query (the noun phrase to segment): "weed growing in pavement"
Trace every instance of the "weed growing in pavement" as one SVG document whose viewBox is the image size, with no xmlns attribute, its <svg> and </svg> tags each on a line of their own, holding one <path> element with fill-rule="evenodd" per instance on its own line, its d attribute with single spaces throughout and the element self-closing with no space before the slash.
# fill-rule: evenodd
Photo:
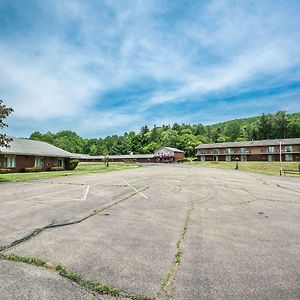
<svg viewBox="0 0 300 300">
<path fill-rule="evenodd" d="M 91 291 L 96 292 L 100 294 L 105 294 L 117 297 L 122 296 L 129 299 L 136 300 L 151 300 L 151 298 L 144 296 L 129 295 L 121 292 L 119 288 L 114 288 L 105 283 L 89 280 L 82 278 L 78 273 L 70 271 L 64 266 L 60 264 L 56 265 L 45 261 L 39 258 L 34 258 L 21 256 L 13 254 L 5 254 L 0 252 L 0 259 L 12 261 L 20 262 L 45 268 L 56 272 L 60 275 L 70 280 Z"/>
</svg>

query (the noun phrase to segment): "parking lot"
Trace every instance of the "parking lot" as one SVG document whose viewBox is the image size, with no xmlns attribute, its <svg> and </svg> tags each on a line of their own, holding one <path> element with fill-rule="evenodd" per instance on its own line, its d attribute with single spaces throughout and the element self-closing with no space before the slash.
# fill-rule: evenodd
<svg viewBox="0 0 300 300">
<path fill-rule="evenodd" d="M 111 287 L 121 290 L 120 298 L 141 297 L 154 299 L 300 299 L 300 178 L 276 177 L 226 170 L 180 165 L 165 165 L 157 164 L 135 169 L 104 173 L 53 178 L 21 183 L 0 183 L 0 252 L 7 255 L 12 253 L 22 257 L 37 257 L 49 263 L 62 265 L 87 280 L 106 283 Z M 0 299 L 114 299 L 113 295 L 101 295 L 45 267 L 0 258 Z"/>
</svg>

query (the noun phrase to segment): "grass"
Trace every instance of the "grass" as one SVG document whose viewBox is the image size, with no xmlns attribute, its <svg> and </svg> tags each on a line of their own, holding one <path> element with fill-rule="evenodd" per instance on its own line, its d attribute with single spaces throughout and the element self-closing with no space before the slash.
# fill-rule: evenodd
<svg viewBox="0 0 300 300">
<path fill-rule="evenodd" d="M 239 162 L 239 171 L 258 173 L 270 175 L 275 175 L 279 176 L 280 168 L 280 163 L 278 162 Z M 195 161 L 193 162 L 186 162 L 185 164 L 198 166 L 218 168 L 233 170 L 235 170 L 236 162 L 205 162 Z M 283 169 L 286 170 L 298 170 L 299 166 L 299 162 L 283 162 Z"/>
<path fill-rule="evenodd" d="M 96 292 L 100 294 L 110 295 L 116 297 L 122 296 L 129 299 L 136 300 L 150 300 L 152 299 L 144 296 L 135 295 L 131 295 L 121 292 L 121 290 L 117 288 L 112 287 L 107 284 L 103 282 L 94 281 L 85 279 L 77 273 L 69 270 L 65 266 L 58 264 L 58 265 L 47 262 L 39 258 L 34 258 L 21 256 L 13 254 L 5 254 L 0 252 L 0 258 L 5 260 L 21 262 L 32 265 L 45 268 L 49 270 L 53 271 L 66 278 L 70 280 L 91 291 Z"/>
<path fill-rule="evenodd" d="M 81 175 L 85 174 L 102 172 L 106 172 L 125 169 L 136 168 L 140 165 L 129 163 L 125 163 L 119 162 L 121 163 L 110 163 L 108 168 L 102 163 L 80 163 L 75 170 L 67 171 L 54 171 L 44 172 L 22 173 L 0 174 L 0 182 L 13 182 L 24 181 L 43 178 L 50 178 L 62 176 Z"/>
</svg>

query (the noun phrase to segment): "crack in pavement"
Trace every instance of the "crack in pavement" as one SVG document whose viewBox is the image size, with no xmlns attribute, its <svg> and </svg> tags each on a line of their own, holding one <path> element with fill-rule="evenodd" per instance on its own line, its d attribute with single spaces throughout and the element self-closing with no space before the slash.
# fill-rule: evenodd
<svg viewBox="0 0 300 300">
<path fill-rule="evenodd" d="M 174 257 L 173 264 L 166 275 L 161 285 L 161 287 L 157 294 L 158 298 L 162 292 L 168 299 L 172 299 L 172 297 L 170 293 L 169 293 L 167 289 L 171 282 L 175 276 L 181 264 L 181 259 L 183 255 L 183 249 L 182 245 L 187 233 L 188 227 L 189 225 L 192 212 L 194 209 L 194 202 L 192 202 L 191 206 L 188 211 L 186 216 L 185 219 L 183 230 L 179 237 L 178 241 L 176 243 L 176 248 L 177 250 Z"/>
<path fill-rule="evenodd" d="M 121 297 L 123 298 L 135 300 L 153 300 L 150 298 L 145 296 L 139 295 L 135 295 L 129 294 L 117 288 L 112 287 L 103 282 L 89 280 L 84 278 L 79 274 L 68 269 L 64 266 L 59 264 L 54 264 L 48 261 L 35 257 L 29 257 L 21 256 L 14 254 L 8 254 L 0 253 L 0 259 L 10 261 L 32 265 L 36 267 L 40 267 L 50 271 L 54 272 L 59 275 L 76 284 L 81 288 L 83 288 L 89 292 L 91 292 L 96 296 L 94 293 L 97 293 L 101 295 L 108 295 L 117 298 Z"/>
<path fill-rule="evenodd" d="M 48 229 L 50 229 L 67 226 L 74 225 L 82 222 L 116 205 L 129 199 L 143 191 L 149 188 L 150 187 L 145 187 L 145 188 L 130 195 L 124 198 L 114 202 L 113 203 L 97 209 L 94 209 L 93 212 L 77 220 L 75 220 L 68 222 L 60 223 L 54 224 L 56 223 L 51 223 L 47 225 L 34 230 L 34 231 L 30 233 L 22 238 L 14 241 L 8 245 L 0 246 L 0 252 L 3 251 L 7 250 L 26 241 L 27 241 L 34 237 L 38 235 L 42 232 Z"/>
</svg>

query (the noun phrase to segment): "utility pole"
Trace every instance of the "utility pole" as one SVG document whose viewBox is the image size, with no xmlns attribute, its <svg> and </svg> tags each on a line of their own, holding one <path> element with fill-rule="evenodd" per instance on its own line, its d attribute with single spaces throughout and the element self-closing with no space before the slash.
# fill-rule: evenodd
<svg viewBox="0 0 300 300">
<path fill-rule="evenodd" d="M 282 158 L 282 143 L 280 140 L 279 146 L 279 150 L 280 154 L 279 152 L 280 160 L 280 175 L 281 177 L 283 173 Z"/>
</svg>

